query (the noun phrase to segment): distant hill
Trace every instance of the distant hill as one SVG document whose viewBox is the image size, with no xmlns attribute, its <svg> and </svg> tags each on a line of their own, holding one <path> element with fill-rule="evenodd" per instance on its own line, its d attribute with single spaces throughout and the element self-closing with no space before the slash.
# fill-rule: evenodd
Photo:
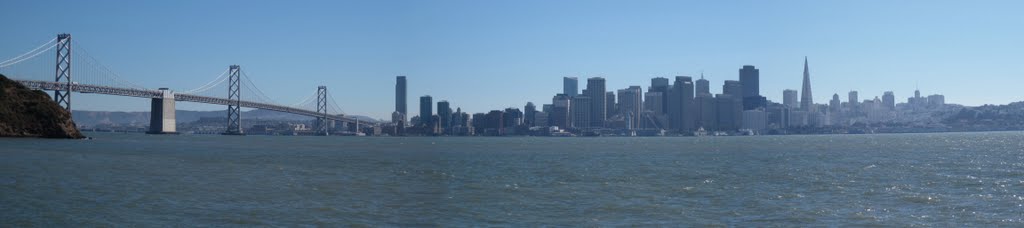
<svg viewBox="0 0 1024 228">
<path fill-rule="evenodd" d="M 82 126 L 111 125 L 132 125 L 141 126 L 149 124 L 150 112 L 124 112 L 76 110 L 72 112 L 75 122 Z M 284 120 L 289 120 L 304 121 L 312 119 L 312 117 L 267 110 L 256 109 L 241 113 L 242 119 Z M 226 110 L 212 111 L 200 111 L 176 110 L 176 118 L 178 123 L 184 123 L 196 121 L 204 117 L 226 117 Z M 377 122 L 374 119 L 363 116 L 354 115 L 354 117 L 362 121 L 373 122 Z"/>
<path fill-rule="evenodd" d="M 946 118 L 943 122 L 953 127 L 970 130 L 1019 130 L 1024 129 L 1024 102 L 1015 102 L 1005 105 L 987 105 L 975 107 L 965 107 Z"/>
</svg>

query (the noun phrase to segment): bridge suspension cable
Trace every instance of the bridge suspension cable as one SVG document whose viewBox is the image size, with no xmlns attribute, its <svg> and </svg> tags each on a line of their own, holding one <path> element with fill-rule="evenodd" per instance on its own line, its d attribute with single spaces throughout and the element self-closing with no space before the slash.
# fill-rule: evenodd
<svg viewBox="0 0 1024 228">
<path fill-rule="evenodd" d="M 73 80 L 77 82 L 83 82 L 83 84 L 92 84 L 110 86 L 123 87 L 139 89 L 148 89 L 145 87 L 125 79 L 102 63 L 98 59 L 93 56 L 80 44 L 76 41 L 73 41 L 75 52 L 73 52 L 76 66 L 83 66 L 88 68 L 77 67 L 76 71 L 79 75 L 83 75 L 87 77 Z"/>
<path fill-rule="evenodd" d="M 304 107 L 310 102 L 317 97 L 317 93 L 312 93 L 304 99 L 298 102 L 291 105 L 293 107 Z"/>
<path fill-rule="evenodd" d="M 190 94 L 198 94 L 206 91 L 210 89 L 215 87 L 228 79 L 228 74 L 226 74 L 230 71 L 226 69 L 221 73 L 213 80 L 199 87 L 195 88 L 191 90 L 181 92 L 181 93 Z"/>
<path fill-rule="evenodd" d="M 43 53 L 53 49 L 57 45 L 53 44 L 56 38 L 54 38 L 40 46 L 27 52 L 7 60 L 0 62 L 0 68 L 4 68 L 21 62 L 26 60 L 31 59 Z"/>
<path fill-rule="evenodd" d="M 343 115 L 344 113 L 341 109 L 337 102 L 338 101 L 334 98 L 332 93 L 328 93 L 329 102 L 331 103 L 328 108 L 334 110 L 329 110 L 329 112 L 331 112 L 335 114 L 336 115 Z"/>
<path fill-rule="evenodd" d="M 242 78 L 245 83 L 242 83 L 243 86 L 248 88 L 252 92 L 255 98 L 260 100 L 265 103 L 275 104 L 279 104 L 272 99 L 264 93 L 257 87 L 255 85 L 250 79 L 250 78 L 246 72 L 247 71 L 241 70 Z"/>
</svg>

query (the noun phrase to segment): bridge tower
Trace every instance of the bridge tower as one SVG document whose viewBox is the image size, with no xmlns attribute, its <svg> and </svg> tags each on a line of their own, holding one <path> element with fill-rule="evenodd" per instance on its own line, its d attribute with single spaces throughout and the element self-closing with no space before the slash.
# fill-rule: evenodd
<svg viewBox="0 0 1024 228">
<path fill-rule="evenodd" d="M 244 135 L 240 122 L 240 69 L 240 65 L 229 65 L 229 76 L 228 97 L 229 101 L 227 113 L 227 125 L 226 132 L 222 133 L 225 135 Z"/>
<path fill-rule="evenodd" d="M 327 90 L 326 86 L 319 86 L 317 93 L 317 107 L 316 112 L 321 115 L 317 119 L 317 124 L 316 128 L 317 130 L 317 134 L 327 136 L 325 135 L 329 135 L 329 129 L 327 115 Z"/>
<path fill-rule="evenodd" d="M 70 115 L 71 111 L 71 95 L 73 88 L 71 65 L 72 57 L 71 52 L 72 50 L 71 35 L 66 33 L 57 35 L 56 50 L 56 58 L 55 81 L 59 84 L 65 84 L 57 89 L 54 91 L 54 101 L 64 108 Z"/>
</svg>

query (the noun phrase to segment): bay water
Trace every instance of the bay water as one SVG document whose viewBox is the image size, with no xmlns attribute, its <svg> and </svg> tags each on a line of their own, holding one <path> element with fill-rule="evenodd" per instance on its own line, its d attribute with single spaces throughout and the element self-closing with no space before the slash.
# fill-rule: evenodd
<svg viewBox="0 0 1024 228">
<path fill-rule="evenodd" d="M 1024 132 L 718 137 L 604 137 L 582 138 L 512 137 L 359 137 L 160 135 L 90 133 L 94 140 L 0 139 L 0 226 L 429 226 L 624 226 L 859 226 L 863 225 L 926 226 L 1024 226 Z"/>
</svg>

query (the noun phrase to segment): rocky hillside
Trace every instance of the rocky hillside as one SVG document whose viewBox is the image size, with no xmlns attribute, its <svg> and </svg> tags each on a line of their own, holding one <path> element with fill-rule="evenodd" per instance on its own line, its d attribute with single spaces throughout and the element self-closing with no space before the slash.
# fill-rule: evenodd
<svg viewBox="0 0 1024 228">
<path fill-rule="evenodd" d="M 84 137 L 78 130 L 69 113 L 62 108 L 47 94 L 43 92 L 29 89 L 11 80 L 0 74 L 0 137 L 33 137 L 56 138 L 80 138 Z"/>
</svg>

